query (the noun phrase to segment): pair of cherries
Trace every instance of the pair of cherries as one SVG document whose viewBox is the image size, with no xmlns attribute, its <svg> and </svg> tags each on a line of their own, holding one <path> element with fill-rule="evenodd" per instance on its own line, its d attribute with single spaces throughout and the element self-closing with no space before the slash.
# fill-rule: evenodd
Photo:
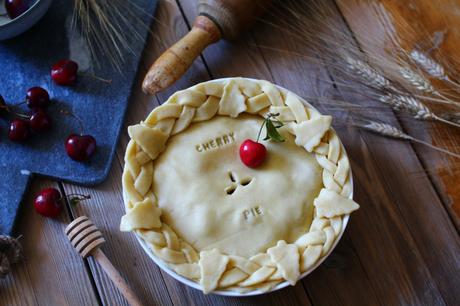
<svg viewBox="0 0 460 306">
<path fill-rule="evenodd" d="M 91 135 L 83 135 L 83 125 L 80 119 L 73 115 L 79 121 L 81 129 L 81 134 L 72 134 L 68 136 L 65 142 L 65 148 L 68 156 L 77 161 L 87 161 L 94 153 L 96 149 L 96 139 Z M 52 66 L 51 73 L 51 77 L 56 84 L 63 86 L 68 86 L 72 85 L 76 82 L 78 74 L 78 65 L 75 61 L 65 59 L 59 61 Z"/>
<path fill-rule="evenodd" d="M 52 123 L 50 116 L 45 112 L 50 102 L 49 94 L 46 90 L 40 87 L 33 87 L 27 90 L 25 102 L 32 111 L 32 115 L 30 117 L 22 114 L 13 113 L 17 117 L 11 121 L 9 129 L 8 138 L 13 141 L 20 142 L 27 140 L 30 136 L 32 131 L 39 133 L 47 132 L 51 127 Z M 0 105 L 2 108 L 2 114 L 5 115 L 9 112 L 9 108 L 6 104 L 4 99 L 0 95 Z"/>
</svg>

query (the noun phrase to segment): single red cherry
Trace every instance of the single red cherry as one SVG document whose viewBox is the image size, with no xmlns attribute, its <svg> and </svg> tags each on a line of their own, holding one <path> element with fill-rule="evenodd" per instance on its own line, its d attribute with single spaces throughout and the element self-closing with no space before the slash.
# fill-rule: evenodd
<svg viewBox="0 0 460 306">
<path fill-rule="evenodd" d="M 11 19 L 13 19 L 21 15 L 30 8 L 32 0 L 5 0 L 5 8 L 8 15 Z"/>
<path fill-rule="evenodd" d="M 69 86 L 75 83 L 76 79 L 77 79 L 78 65 L 75 61 L 69 60 L 60 60 L 53 65 L 51 71 L 51 77 L 56 84 L 64 86 Z"/>
<path fill-rule="evenodd" d="M 8 136 L 10 140 L 18 142 L 24 141 L 28 138 L 30 133 L 29 128 L 29 123 L 26 121 L 22 119 L 14 119 L 11 123 L 9 128 L 9 132 Z"/>
<path fill-rule="evenodd" d="M 94 137 L 90 135 L 82 135 L 72 134 L 68 136 L 65 142 L 65 149 L 69 157 L 77 161 L 85 161 L 89 160 L 94 153 L 96 149 L 96 141 Z"/>
<path fill-rule="evenodd" d="M 241 161 L 247 166 L 251 168 L 255 168 L 259 166 L 265 160 L 267 151 L 265 146 L 262 144 L 249 139 L 246 139 L 241 145 L 239 151 Z"/>
<path fill-rule="evenodd" d="M 61 213 L 62 209 L 62 197 L 60 193 L 57 189 L 53 188 L 48 188 L 41 190 L 37 196 L 34 201 L 34 206 L 37 212 L 42 215 L 46 217 L 50 217 L 52 218 L 56 217 Z"/>
<path fill-rule="evenodd" d="M 30 126 L 33 131 L 41 133 L 41 132 L 45 132 L 51 129 L 52 123 L 50 116 L 42 109 L 39 109 L 34 112 L 30 118 Z"/>
<path fill-rule="evenodd" d="M 26 102 L 28 107 L 32 109 L 35 108 L 45 108 L 49 105 L 50 99 L 48 92 L 44 89 L 40 87 L 33 87 L 29 89 L 28 88 L 26 95 Z"/>
</svg>

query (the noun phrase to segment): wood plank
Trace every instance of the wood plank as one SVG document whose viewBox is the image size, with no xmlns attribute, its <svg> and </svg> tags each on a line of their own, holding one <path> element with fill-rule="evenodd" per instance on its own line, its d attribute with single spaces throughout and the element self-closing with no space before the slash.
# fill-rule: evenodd
<svg viewBox="0 0 460 306">
<path fill-rule="evenodd" d="M 83 259 L 77 254 L 64 234 L 64 229 L 70 220 L 66 210 L 56 219 L 45 218 L 39 215 L 33 207 L 33 200 L 35 196 L 42 188 L 51 187 L 59 188 L 58 184 L 42 179 L 35 179 L 29 191 L 22 204 L 15 232 L 18 236 L 22 235 L 21 241 L 24 251 L 24 262 L 14 265 L 12 273 L 4 280 L 0 280 L 0 292 L 1 300 L 0 304 L 5 305 L 99 305 L 96 291 L 92 285 L 91 280 Z"/>
</svg>

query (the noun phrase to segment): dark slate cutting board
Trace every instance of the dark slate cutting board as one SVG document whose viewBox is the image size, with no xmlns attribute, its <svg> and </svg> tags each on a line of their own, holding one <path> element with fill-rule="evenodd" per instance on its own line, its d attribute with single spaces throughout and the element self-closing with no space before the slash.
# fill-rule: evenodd
<svg viewBox="0 0 460 306">
<path fill-rule="evenodd" d="M 108 174 L 130 95 L 141 55 L 148 33 L 148 29 L 156 7 L 157 0 L 139 0 L 127 2 L 139 5 L 132 10 L 140 17 L 132 21 L 143 39 L 134 39 L 130 43 L 134 54 L 127 52 L 121 74 L 105 62 L 98 68 L 91 60 L 87 47 L 77 32 L 71 28 L 72 1 L 59 1 L 54 1 L 46 16 L 30 30 L 18 37 L 0 43 L 0 94 L 9 102 L 24 101 L 26 90 L 34 85 L 46 88 L 55 101 L 48 110 L 53 118 L 53 130 L 46 134 L 37 136 L 23 144 L 14 143 L 8 140 L 7 135 L 8 123 L 0 119 L 0 233 L 11 234 L 18 207 L 32 175 L 40 175 L 77 184 L 94 185 L 103 181 Z M 93 135 L 98 143 L 97 151 L 90 162 L 80 163 L 71 160 L 65 153 L 64 142 L 68 134 L 79 131 L 77 120 L 59 114 L 60 109 L 70 109 L 84 121 L 86 132 Z M 89 77 L 79 77 L 77 84 L 72 87 L 59 87 L 51 81 L 49 74 L 51 65 L 61 58 L 70 58 L 77 61 L 82 69 L 101 77 L 112 79 L 112 84 L 109 85 Z"/>
</svg>

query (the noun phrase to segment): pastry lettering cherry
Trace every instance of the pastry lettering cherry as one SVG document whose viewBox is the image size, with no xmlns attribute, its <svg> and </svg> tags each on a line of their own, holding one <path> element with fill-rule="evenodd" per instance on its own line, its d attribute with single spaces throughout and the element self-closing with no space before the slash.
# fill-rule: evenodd
<svg viewBox="0 0 460 306">
<path fill-rule="evenodd" d="M 24 141 L 28 138 L 30 133 L 29 128 L 29 123 L 26 121 L 22 119 L 14 119 L 11 123 L 9 129 L 8 138 L 13 141 L 20 142 Z"/>
<path fill-rule="evenodd" d="M 255 168 L 261 165 L 265 159 L 267 152 L 266 147 L 262 144 L 249 139 L 246 139 L 241 145 L 239 151 L 241 161 L 247 166 L 251 168 Z"/>
<path fill-rule="evenodd" d="M 39 109 L 34 112 L 30 118 L 29 123 L 30 123 L 30 127 L 33 131 L 38 132 L 40 133 L 45 132 L 51 129 L 52 123 L 50 116 L 42 109 Z"/>
<path fill-rule="evenodd" d="M 55 218 L 61 213 L 62 209 L 62 197 L 60 193 L 57 189 L 53 188 L 47 188 L 40 191 L 40 192 L 37 196 L 34 201 L 34 207 L 37 212 L 43 216 L 48 217 Z"/>
<path fill-rule="evenodd" d="M 90 135 L 82 135 L 72 134 L 68 136 L 65 142 L 65 149 L 69 157 L 77 161 L 85 161 L 89 160 L 96 150 L 96 141 L 94 137 Z"/>
<path fill-rule="evenodd" d="M 33 87 L 29 89 L 28 88 L 26 95 L 26 102 L 28 107 L 32 109 L 35 108 L 45 108 L 49 105 L 50 99 L 48 92 L 44 89 L 40 87 Z"/>
<path fill-rule="evenodd" d="M 30 8 L 31 4 L 32 4 L 32 0 L 5 0 L 5 8 L 8 16 L 12 19 L 13 19 L 21 15 Z"/>
<path fill-rule="evenodd" d="M 72 85 L 76 82 L 77 78 L 78 69 L 78 65 L 75 61 L 64 59 L 66 60 L 61 60 L 57 62 L 52 66 L 51 73 L 51 77 L 56 84 L 64 86 L 68 86 Z"/>
</svg>

